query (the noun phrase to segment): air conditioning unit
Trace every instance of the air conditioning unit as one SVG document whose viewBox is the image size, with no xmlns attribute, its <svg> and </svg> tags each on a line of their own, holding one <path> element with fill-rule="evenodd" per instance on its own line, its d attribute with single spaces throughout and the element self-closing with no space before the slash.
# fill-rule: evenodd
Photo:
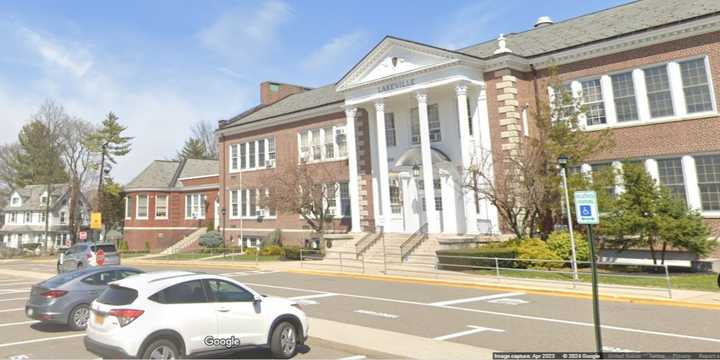
<svg viewBox="0 0 720 360">
<path fill-rule="evenodd" d="M 256 216 L 259 217 L 264 217 L 265 215 L 265 210 L 263 209 L 258 209 L 260 210 L 256 210 Z"/>
<path fill-rule="evenodd" d="M 328 215 L 330 216 L 334 216 L 332 217 L 336 216 L 337 211 L 336 208 L 329 208 L 328 211 Z"/>
<path fill-rule="evenodd" d="M 273 159 L 271 159 L 266 161 L 266 168 L 274 168 L 276 164 L 275 160 Z"/>
</svg>

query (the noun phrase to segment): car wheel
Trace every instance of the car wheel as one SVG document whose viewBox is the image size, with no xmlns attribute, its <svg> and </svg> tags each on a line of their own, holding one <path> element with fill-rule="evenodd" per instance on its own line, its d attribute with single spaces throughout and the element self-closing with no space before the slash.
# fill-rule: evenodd
<svg viewBox="0 0 720 360">
<path fill-rule="evenodd" d="M 270 348 L 272 355 L 276 358 L 286 359 L 291 358 L 297 354 L 297 338 L 298 336 L 296 327 L 289 322 L 283 321 L 274 328 L 271 339 Z"/>
<path fill-rule="evenodd" d="M 82 270 L 84 266 L 82 263 L 78 263 L 76 270 Z"/>
<path fill-rule="evenodd" d="M 75 307 L 71 312 L 69 316 L 68 323 L 69 327 L 73 330 L 84 330 L 87 326 L 90 316 L 90 308 L 88 304 L 82 304 Z"/>
<path fill-rule="evenodd" d="M 160 338 L 153 341 L 146 347 L 142 354 L 142 359 L 180 359 L 180 354 L 177 345 L 172 341 L 168 339 L 164 338 Z"/>
</svg>

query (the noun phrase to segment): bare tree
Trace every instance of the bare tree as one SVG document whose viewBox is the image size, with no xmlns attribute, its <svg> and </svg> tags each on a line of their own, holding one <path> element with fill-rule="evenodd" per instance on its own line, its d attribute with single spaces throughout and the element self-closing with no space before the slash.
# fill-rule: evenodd
<svg viewBox="0 0 720 360">
<path fill-rule="evenodd" d="M 218 159 L 218 144 L 217 139 L 215 135 L 215 125 L 210 121 L 200 121 L 191 126 L 191 137 L 200 141 L 204 145 L 206 153 L 208 158 L 213 159 Z"/>
<path fill-rule="evenodd" d="M 339 190 L 339 172 L 334 169 L 330 163 L 307 164 L 301 163 L 294 167 L 282 168 L 262 180 L 268 190 L 267 194 L 259 200 L 262 207 L 275 209 L 281 213 L 299 214 L 316 233 L 323 233 L 334 217 L 332 209 L 341 206 L 336 203 L 336 195 Z"/>
</svg>

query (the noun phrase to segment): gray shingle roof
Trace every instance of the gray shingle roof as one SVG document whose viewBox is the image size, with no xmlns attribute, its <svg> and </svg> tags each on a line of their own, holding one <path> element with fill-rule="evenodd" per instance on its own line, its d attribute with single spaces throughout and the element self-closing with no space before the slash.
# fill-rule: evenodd
<svg viewBox="0 0 720 360">
<path fill-rule="evenodd" d="M 258 110 L 246 115 L 247 112 L 230 119 L 226 127 L 239 124 L 244 124 L 275 117 L 298 112 L 304 110 L 311 109 L 339 102 L 344 101 L 343 95 L 335 91 L 335 83 L 288 96 L 277 102 L 267 106 L 263 107 Z"/>
<path fill-rule="evenodd" d="M 8 211 L 18 211 L 33 210 L 37 211 L 45 209 L 45 205 L 40 199 L 47 189 L 47 185 L 28 185 L 23 188 L 15 190 L 20 195 L 22 202 L 20 206 L 13 206 L 8 203 L 4 209 Z M 55 201 L 64 195 L 68 191 L 69 185 L 67 184 L 53 184 L 51 187 L 51 197 L 52 201 Z"/>
<path fill-rule="evenodd" d="M 180 173 L 179 178 L 199 177 L 200 176 L 217 175 L 219 172 L 219 162 L 216 160 L 214 160 L 187 159 L 185 164 Z"/>
<path fill-rule="evenodd" d="M 641 0 L 558 22 L 552 25 L 532 29 L 524 32 L 505 35 L 507 46 L 513 53 L 523 56 L 533 56 L 630 33 L 659 26 L 690 19 L 701 16 L 720 12 L 720 0 Z M 481 57 L 490 57 L 497 48 L 497 40 L 489 41 L 458 50 L 471 55 Z"/>
<path fill-rule="evenodd" d="M 138 175 L 126 185 L 126 189 L 141 188 L 166 188 L 172 186 L 172 182 L 174 178 L 180 163 L 179 161 L 175 161 L 155 160 Z"/>
</svg>

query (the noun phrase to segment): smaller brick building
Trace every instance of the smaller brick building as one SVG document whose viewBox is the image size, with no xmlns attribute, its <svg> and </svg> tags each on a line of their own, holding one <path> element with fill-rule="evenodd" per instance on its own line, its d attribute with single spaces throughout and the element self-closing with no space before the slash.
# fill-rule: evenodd
<svg viewBox="0 0 720 360">
<path fill-rule="evenodd" d="M 155 160 L 125 187 L 125 207 L 124 238 L 128 243 L 130 250 L 144 250 L 148 245 L 153 252 L 161 251 L 201 228 L 216 227 L 217 222 L 218 162 L 214 160 L 205 160 L 190 159 L 179 161 Z"/>
</svg>

